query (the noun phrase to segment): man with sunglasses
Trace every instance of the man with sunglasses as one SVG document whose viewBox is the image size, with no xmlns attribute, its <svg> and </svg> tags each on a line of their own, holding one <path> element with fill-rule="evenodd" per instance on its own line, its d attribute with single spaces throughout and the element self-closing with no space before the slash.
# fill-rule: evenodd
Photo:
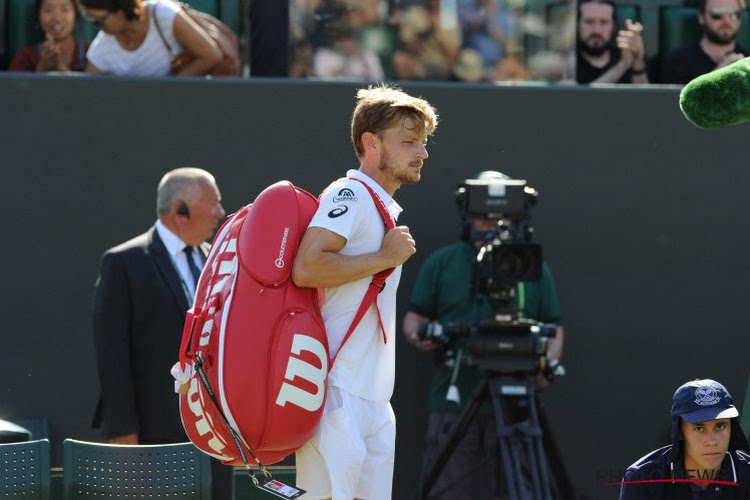
<svg viewBox="0 0 750 500">
<path fill-rule="evenodd" d="M 681 48 L 667 55 L 661 66 L 661 83 L 673 83 L 684 84 L 698 76 L 729 65 L 745 57 L 749 53 L 735 42 L 742 23 L 742 13 L 745 7 L 744 0 L 700 0 L 699 5 L 698 21 L 704 30 L 701 38 L 696 44 Z"/>
</svg>

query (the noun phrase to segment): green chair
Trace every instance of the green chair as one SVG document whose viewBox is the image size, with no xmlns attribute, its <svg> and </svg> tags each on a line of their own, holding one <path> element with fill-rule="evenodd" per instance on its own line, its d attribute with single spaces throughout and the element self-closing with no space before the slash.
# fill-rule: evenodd
<svg viewBox="0 0 750 500">
<path fill-rule="evenodd" d="M 7 35 L 7 47 L 8 61 L 11 61 L 16 52 L 22 48 L 42 41 L 44 36 L 37 21 L 37 15 L 35 11 L 35 0 L 10 0 L 7 5 L 6 19 Z M 88 42 L 94 38 L 98 30 L 90 23 L 78 16 L 74 32 L 75 36 L 81 40 Z"/>
<path fill-rule="evenodd" d="M 29 441 L 20 443 L 0 444 L 0 498 L 12 498 L 22 500 L 47 500 L 50 496 L 50 449 L 48 439 Z"/>
<path fill-rule="evenodd" d="M 41 417 L 42 418 L 21 419 L 13 420 L 13 423 L 30 431 L 32 440 L 49 439 L 49 423 L 47 418 Z"/>
<path fill-rule="evenodd" d="M 219 17 L 239 38 L 243 29 L 242 17 L 243 19 L 242 10 L 242 4 L 241 0 L 219 0 Z"/>
<path fill-rule="evenodd" d="M 220 5 L 219 7 L 220 0 L 188 0 L 184 2 L 194 9 L 211 15 L 215 17 L 220 18 Z"/>
<path fill-rule="evenodd" d="M 659 58 L 662 60 L 671 52 L 682 47 L 697 43 L 702 35 L 702 28 L 699 23 L 697 17 L 699 11 L 697 7 L 677 6 L 662 6 L 659 10 Z M 743 48 L 750 49 L 750 13 L 747 9 L 742 11 L 742 25 L 738 34 L 737 41 Z"/>
<path fill-rule="evenodd" d="M 621 29 L 625 27 L 625 20 L 630 19 L 634 22 L 640 22 L 641 18 L 640 6 L 632 4 L 617 4 L 615 14 L 617 26 Z"/>
<path fill-rule="evenodd" d="M 140 445 L 132 446 L 95 443 L 65 439 L 63 451 L 63 470 L 64 496 L 66 500 L 81 500 L 96 497 L 119 498 L 170 498 L 177 497 L 198 500 L 207 500 L 211 498 L 211 484 L 210 459 L 190 443 L 159 445 Z"/>
</svg>

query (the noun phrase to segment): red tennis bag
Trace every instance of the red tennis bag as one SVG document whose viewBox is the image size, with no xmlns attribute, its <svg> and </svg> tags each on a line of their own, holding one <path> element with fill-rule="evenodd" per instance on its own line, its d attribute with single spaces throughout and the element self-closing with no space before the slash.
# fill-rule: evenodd
<svg viewBox="0 0 750 500">
<path fill-rule="evenodd" d="M 291 280 L 292 267 L 300 241 L 318 206 L 317 198 L 284 180 L 265 189 L 252 204 L 241 209 L 224 224 L 215 237 L 198 284 L 193 306 L 187 314 L 178 362 L 191 376 L 180 392 L 180 413 L 186 433 L 195 446 L 227 464 L 240 465 L 247 463 L 245 453 L 248 449 L 256 462 L 274 463 L 289 455 L 310 439 L 322 414 L 325 398 L 325 384 L 330 365 L 327 337 L 320 310 L 318 289 L 296 287 Z M 344 340 L 348 338 L 384 285 L 391 269 L 376 274 Z M 365 184 L 389 229 L 394 224 L 377 196 Z"/>
</svg>

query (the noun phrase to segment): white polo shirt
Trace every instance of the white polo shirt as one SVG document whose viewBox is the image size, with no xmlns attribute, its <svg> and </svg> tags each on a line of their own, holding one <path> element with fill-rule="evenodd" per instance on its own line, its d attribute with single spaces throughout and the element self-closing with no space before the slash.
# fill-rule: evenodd
<svg viewBox="0 0 750 500">
<path fill-rule="evenodd" d="M 388 278 L 384 289 L 377 299 L 387 339 L 385 344 L 374 305 L 370 307 L 355 330 L 342 348 L 341 342 L 349 327 L 371 281 L 369 277 L 340 286 L 322 290 L 322 312 L 328 336 L 330 355 L 337 356 L 329 376 L 328 385 L 338 387 L 361 398 L 373 401 L 389 401 L 392 396 L 395 376 L 396 310 L 396 292 L 402 271 L 399 265 Z M 324 228 L 344 237 L 347 241 L 340 253 L 344 255 L 360 255 L 375 252 L 380 249 L 387 228 L 367 189 L 359 182 L 349 179 L 339 179 L 331 184 L 322 194 L 319 208 L 309 226 Z M 358 170 L 348 170 L 347 176 L 365 181 L 380 198 L 395 221 L 403 209 L 372 179 Z"/>
</svg>

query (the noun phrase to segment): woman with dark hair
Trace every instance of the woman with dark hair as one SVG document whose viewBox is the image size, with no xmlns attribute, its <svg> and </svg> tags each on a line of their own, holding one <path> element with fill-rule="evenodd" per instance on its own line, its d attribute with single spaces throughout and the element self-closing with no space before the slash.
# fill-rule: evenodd
<svg viewBox="0 0 750 500">
<path fill-rule="evenodd" d="M 176 2 L 165 0 L 82 0 L 85 17 L 100 29 L 87 54 L 88 63 L 86 69 L 87 73 L 140 76 L 165 76 L 169 74 L 192 76 L 208 74 L 223 58 L 219 48 L 206 32 L 191 19 Z M 173 66 L 175 56 L 183 54 L 189 55 L 189 62 L 177 68 Z"/>
<path fill-rule="evenodd" d="M 77 8 L 76 0 L 36 0 L 36 12 L 39 25 L 45 36 L 45 41 L 23 48 L 16 53 L 9 68 L 10 71 L 36 72 L 55 71 L 84 71 L 86 63 L 85 56 L 88 45 L 74 38 L 73 31 L 76 22 Z"/>
</svg>

